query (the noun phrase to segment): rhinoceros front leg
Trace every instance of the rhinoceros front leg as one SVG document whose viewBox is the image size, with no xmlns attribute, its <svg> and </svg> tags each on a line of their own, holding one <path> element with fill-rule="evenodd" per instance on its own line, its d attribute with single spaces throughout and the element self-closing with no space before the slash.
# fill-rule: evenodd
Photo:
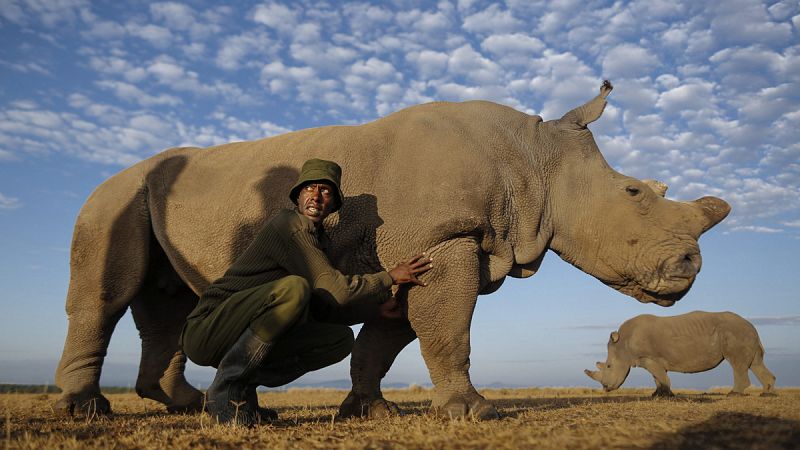
<svg viewBox="0 0 800 450">
<path fill-rule="evenodd" d="M 198 411 L 202 409 L 203 394 L 188 383 L 184 376 L 186 357 L 179 347 L 179 338 L 187 316 L 197 302 L 197 297 L 177 276 L 168 266 L 164 265 L 161 273 L 154 273 L 153 266 L 158 266 L 156 261 L 151 261 L 151 275 L 143 288 L 131 305 L 132 314 L 141 338 L 142 346 L 141 360 L 136 385 L 136 391 L 141 397 L 150 399 L 163 403 L 169 412 L 183 412 Z"/>
<path fill-rule="evenodd" d="M 656 389 L 651 396 L 658 397 L 673 397 L 674 395 L 671 389 L 671 383 L 666 370 L 663 365 L 650 359 L 646 359 L 641 362 L 641 367 L 645 368 L 653 377 L 656 384 Z"/>
<path fill-rule="evenodd" d="M 352 390 L 339 408 L 339 418 L 356 417 L 364 417 L 377 418 L 401 414 L 397 405 L 384 399 L 380 387 L 380 382 L 386 374 L 400 351 L 417 337 L 409 322 L 404 319 L 396 319 L 390 320 L 380 319 L 363 324 L 355 342 L 351 357 L 351 377 L 353 385 Z"/>
<path fill-rule="evenodd" d="M 469 417 L 480 419 L 491 419 L 500 417 L 495 407 L 477 392 L 471 382 L 469 374 L 470 336 L 470 325 L 479 289 L 480 279 L 479 250 L 477 245 L 472 239 L 464 238 L 449 241 L 431 252 L 434 267 L 425 279 L 429 286 L 422 288 L 414 288 L 409 294 L 409 319 L 420 341 L 420 347 L 434 385 L 432 411 L 441 416 L 454 418 Z"/>
</svg>

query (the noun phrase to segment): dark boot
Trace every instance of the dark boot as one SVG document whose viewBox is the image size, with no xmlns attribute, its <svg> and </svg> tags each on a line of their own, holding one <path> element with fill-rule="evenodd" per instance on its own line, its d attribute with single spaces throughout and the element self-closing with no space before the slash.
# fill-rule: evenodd
<svg viewBox="0 0 800 450">
<path fill-rule="evenodd" d="M 251 389 L 248 389 L 247 394 L 248 398 L 247 403 L 255 412 L 255 418 L 257 423 L 270 423 L 278 419 L 278 414 L 276 410 L 269 408 L 259 406 L 256 389 L 258 385 L 253 385 Z"/>
<path fill-rule="evenodd" d="M 307 372 L 300 365 L 298 357 L 294 356 L 282 361 L 276 362 L 268 363 L 257 368 L 250 380 L 253 385 L 252 392 L 248 390 L 248 404 L 256 411 L 258 422 L 267 423 L 277 420 L 279 414 L 275 410 L 259 406 L 255 388 L 259 386 L 274 387 L 279 387 L 295 380 Z"/>
<path fill-rule="evenodd" d="M 250 380 L 272 346 L 272 342 L 263 342 L 248 327 L 233 346 L 229 349 L 220 362 L 214 380 L 206 392 L 206 407 L 209 413 L 220 423 L 227 423 L 232 422 L 238 425 L 251 426 L 257 422 L 257 400 L 255 406 L 248 400 L 255 396 L 255 387 Z"/>
</svg>

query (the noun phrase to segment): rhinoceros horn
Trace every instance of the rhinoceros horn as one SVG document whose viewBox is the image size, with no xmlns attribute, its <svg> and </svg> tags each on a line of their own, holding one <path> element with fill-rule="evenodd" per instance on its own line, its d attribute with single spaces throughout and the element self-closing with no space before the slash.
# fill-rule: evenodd
<svg viewBox="0 0 800 450">
<path fill-rule="evenodd" d="M 566 113 L 558 122 L 567 126 L 575 124 L 580 128 L 584 128 L 590 123 L 595 121 L 601 116 L 606 104 L 606 98 L 612 90 L 613 87 L 609 80 L 604 80 L 600 90 L 600 94 L 588 102 Z"/>
<path fill-rule="evenodd" d="M 700 207 L 707 221 L 703 225 L 703 233 L 721 221 L 728 215 L 731 209 L 730 205 L 726 202 L 718 198 L 714 197 L 706 196 L 691 202 Z"/>
<path fill-rule="evenodd" d="M 655 193 L 664 198 L 669 186 L 664 183 L 657 180 L 651 179 L 645 179 L 641 181 L 652 189 Z"/>
<path fill-rule="evenodd" d="M 600 373 L 597 371 L 591 371 L 585 368 L 584 373 L 591 378 L 597 381 L 601 381 Z"/>
</svg>

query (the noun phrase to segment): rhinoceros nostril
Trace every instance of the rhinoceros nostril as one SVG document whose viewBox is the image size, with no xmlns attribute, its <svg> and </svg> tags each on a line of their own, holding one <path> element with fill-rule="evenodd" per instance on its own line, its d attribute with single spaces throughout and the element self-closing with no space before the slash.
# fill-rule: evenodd
<svg viewBox="0 0 800 450">
<path fill-rule="evenodd" d="M 667 278 L 689 278 L 693 277 L 700 271 L 701 261 L 699 253 L 692 252 L 679 256 L 675 256 L 666 261 L 661 268 L 663 275 Z"/>
<path fill-rule="evenodd" d="M 701 257 L 699 253 L 692 252 L 685 255 L 684 258 L 684 264 L 693 274 L 697 274 L 700 270 L 701 264 Z"/>
</svg>

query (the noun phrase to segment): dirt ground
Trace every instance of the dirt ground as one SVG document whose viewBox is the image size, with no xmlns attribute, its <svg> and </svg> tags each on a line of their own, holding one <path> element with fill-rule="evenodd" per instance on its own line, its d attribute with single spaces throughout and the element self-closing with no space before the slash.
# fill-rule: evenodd
<svg viewBox="0 0 800 450">
<path fill-rule="evenodd" d="M 505 389 L 481 390 L 482 394 L 495 403 L 503 417 L 499 420 L 480 422 L 439 418 L 428 414 L 430 391 L 422 388 L 384 391 L 386 398 L 399 403 L 405 414 L 400 417 L 377 420 L 334 420 L 336 410 L 347 392 L 333 389 L 296 389 L 260 393 L 260 403 L 278 409 L 280 416 L 278 422 L 249 429 L 214 424 L 207 414 L 167 414 L 160 405 L 132 394 L 107 394 L 114 412 L 113 416 L 72 419 L 55 415 L 51 407 L 58 394 L 0 394 L 1 427 L 4 448 L 102 448 L 139 449 L 160 448 L 385 449 L 501 449 L 696 448 L 700 449 L 727 448 L 767 449 L 800 448 L 800 388 L 779 388 L 777 397 L 759 398 L 759 389 L 748 390 L 747 397 L 727 397 L 723 390 L 708 392 L 676 390 L 677 397 L 669 399 L 650 398 L 651 389 L 624 389 L 608 395 L 597 389 Z"/>
</svg>

